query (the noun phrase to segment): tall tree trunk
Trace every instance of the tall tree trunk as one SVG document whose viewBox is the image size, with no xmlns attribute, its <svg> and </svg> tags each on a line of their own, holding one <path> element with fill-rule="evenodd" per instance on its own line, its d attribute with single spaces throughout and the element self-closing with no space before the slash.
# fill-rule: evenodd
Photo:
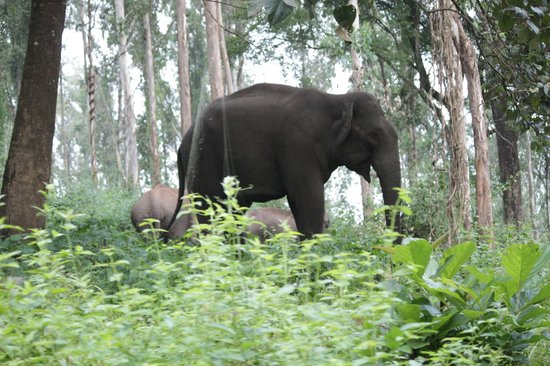
<svg viewBox="0 0 550 366">
<path fill-rule="evenodd" d="M 527 167 L 528 189 L 529 201 L 528 199 L 529 205 L 530 221 L 533 227 L 534 232 L 536 233 L 535 210 L 535 198 L 534 187 L 533 168 L 532 159 L 531 144 L 530 135 L 527 131 L 525 135 L 526 137 L 526 143 Z"/>
<path fill-rule="evenodd" d="M 52 147 L 55 129 L 56 106 L 61 56 L 61 50 L 66 8 L 66 0 L 33 0 L 32 4 L 26 54 L 16 116 L 8 156 L 4 173 L 1 193 L 5 195 L 5 205 L 0 206 L 0 217 L 6 217 L 7 223 L 25 228 L 40 228 L 44 226 L 45 217 L 37 214 L 35 207 L 43 207 L 44 196 L 38 192 L 44 188 L 44 183 L 50 182 L 52 161 Z"/>
<path fill-rule="evenodd" d="M 446 210 L 449 222 L 449 245 L 453 245 L 458 237 L 458 232 L 461 227 L 467 230 L 471 228 L 470 207 L 470 196 L 468 162 L 468 158 L 465 140 L 465 125 L 462 71 L 459 54 L 455 44 L 458 44 L 458 30 L 453 20 L 449 10 L 444 10 L 433 14 L 431 18 L 432 33 L 434 40 L 434 58 L 438 62 L 441 73 L 440 80 L 446 82 L 445 89 L 446 99 L 450 107 L 450 127 L 446 134 L 450 155 L 450 189 L 448 202 Z M 439 9 L 452 9 L 452 4 L 450 0 L 438 0 Z"/>
<path fill-rule="evenodd" d="M 500 182 L 503 186 L 502 198 L 504 217 L 504 222 L 509 225 L 514 225 L 519 226 L 522 220 L 522 212 L 521 179 L 520 164 L 518 150 L 518 144 L 519 134 L 511 127 L 506 119 L 505 112 L 507 101 L 505 94 L 491 99 L 490 103 L 496 132 L 499 172 Z"/>
<path fill-rule="evenodd" d="M 156 112 L 156 101 L 155 84 L 153 51 L 150 20 L 150 17 L 148 11 L 144 16 L 144 26 L 146 42 L 146 50 L 145 54 L 146 66 L 146 81 L 149 118 L 150 122 L 149 124 L 151 164 L 151 178 L 153 186 L 160 183 L 160 159 L 158 149 L 157 131 Z"/>
<path fill-rule="evenodd" d="M 489 234 L 493 225 L 492 204 L 492 197 L 490 180 L 489 161 L 489 151 L 487 135 L 487 121 L 485 111 L 485 106 L 483 98 L 477 57 L 473 45 L 464 30 L 459 16 L 456 12 L 452 14 L 458 33 L 458 41 L 461 64 L 467 80 L 468 90 L 468 97 L 470 101 L 470 106 L 474 136 L 475 161 L 476 179 L 476 195 L 477 223 L 481 234 Z"/>
<path fill-rule="evenodd" d="M 133 95 L 130 84 L 129 70 L 127 52 L 127 37 L 124 25 L 125 16 L 124 5 L 124 0 L 115 0 L 115 14 L 117 22 L 117 27 L 119 31 L 119 56 L 120 79 L 123 96 L 123 111 L 126 133 L 126 149 L 125 164 L 126 182 L 129 187 L 137 187 L 139 182 L 138 175 L 137 142 L 136 119 L 133 104 Z"/>
<path fill-rule="evenodd" d="M 59 123 L 60 127 L 59 136 L 60 141 L 62 158 L 63 162 L 63 175 L 64 179 L 63 179 L 65 186 L 68 186 L 70 181 L 70 168 L 68 154 L 69 156 L 69 151 L 67 139 L 67 130 L 65 118 L 65 102 L 64 97 L 63 78 L 62 67 L 60 67 L 59 88 Z"/>
<path fill-rule="evenodd" d="M 190 88 L 189 65 L 189 55 L 187 37 L 186 4 L 185 0 L 176 0 L 176 13 L 177 27 L 178 49 L 178 69 L 179 83 L 180 105 L 181 135 L 184 135 L 187 130 L 191 127 L 192 122 L 191 103 Z"/>
<path fill-rule="evenodd" d="M 219 36 L 220 32 L 217 18 L 219 3 L 213 0 L 203 0 L 206 24 L 207 46 L 208 67 L 208 71 L 210 86 L 211 98 L 212 100 L 224 96 L 224 87 L 221 61 L 220 42 Z"/>
<path fill-rule="evenodd" d="M 363 91 L 364 73 L 363 65 L 354 45 L 352 44 L 350 52 L 351 53 L 352 69 L 351 80 L 353 91 Z M 366 223 L 373 213 L 373 191 L 371 183 L 367 182 L 363 177 L 359 177 L 360 181 L 363 215 L 363 221 Z M 347 3 L 354 6 L 357 12 L 352 27 L 354 31 L 359 29 L 360 26 L 359 21 L 359 8 L 357 0 L 351 0 Z"/>
<path fill-rule="evenodd" d="M 225 36 L 225 32 L 222 13 L 222 5 L 221 3 L 217 5 L 218 13 L 218 22 L 220 45 L 220 51 L 223 63 L 225 82 L 228 94 L 234 93 L 235 89 L 233 79 L 232 72 L 227 51 Z"/>
<path fill-rule="evenodd" d="M 96 75 L 93 60 L 93 56 L 92 52 L 93 48 L 92 23 L 93 23 L 91 1 L 88 0 L 87 5 L 87 15 L 88 25 L 87 32 L 82 28 L 85 51 L 87 63 L 85 61 L 85 71 L 87 80 L 88 94 L 88 112 L 89 134 L 91 165 L 91 175 L 94 186 L 97 186 L 97 168 L 96 149 L 95 136 L 96 114 L 96 104 L 95 100 L 96 82 Z M 81 19 L 84 19 L 83 14 Z"/>
</svg>

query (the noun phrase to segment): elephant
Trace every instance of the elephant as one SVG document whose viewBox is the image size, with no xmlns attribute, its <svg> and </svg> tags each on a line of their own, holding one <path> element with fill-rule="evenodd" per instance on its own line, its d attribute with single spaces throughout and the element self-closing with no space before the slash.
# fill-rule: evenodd
<svg viewBox="0 0 550 366">
<path fill-rule="evenodd" d="M 246 212 L 245 216 L 257 221 L 248 227 L 247 231 L 248 233 L 259 237 L 262 242 L 264 242 L 267 236 L 272 236 L 282 232 L 285 230 L 284 223 L 288 225 L 289 229 L 293 231 L 297 231 L 297 226 L 291 211 L 279 208 L 271 207 L 262 207 L 264 208 L 251 209 Z M 324 216 L 323 227 L 328 228 L 330 220 L 326 212 Z"/>
<path fill-rule="evenodd" d="M 385 117 L 377 100 L 373 95 L 363 92 L 354 92 L 340 95 L 326 93 L 315 89 L 265 83 L 254 85 L 213 101 L 207 107 L 198 121 L 185 133 L 177 154 L 179 197 L 183 195 L 187 182 L 188 190 L 218 202 L 225 197 L 221 183 L 225 176 L 236 176 L 242 188 L 236 196 L 241 207 L 248 207 L 254 202 L 265 202 L 286 196 L 298 228 L 303 240 L 323 231 L 324 197 L 324 184 L 338 166 L 344 166 L 362 176 L 369 182 L 371 165 L 378 174 L 385 205 L 395 205 L 399 194 L 395 189 L 401 187 L 401 175 L 397 131 Z M 391 215 L 388 209 L 385 222 L 390 225 Z M 208 222 L 208 217 L 198 216 L 199 222 Z M 182 206 L 179 200 L 172 219 Z M 399 217 L 395 217 L 395 225 L 399 229 Z"/>
<path fill-rule="evenodd" d="M 143 194 L 135 203 L 131 210 L 131 218 L 133 225 L 139 233 L 147 227 L 138 225 L 147 218 L 153 218 L 160 222 L 153 224 L 154 228 L 168 230 L 169 227 L 175 236 L 182 236 L 192 224 L 190 215 L 184 215 L 177 219 L 174 224 L 170 226 L 173 213 L 178 203 L 178 190 L 159 183 L 154 186 L 151 190 Z"/>
</svg>

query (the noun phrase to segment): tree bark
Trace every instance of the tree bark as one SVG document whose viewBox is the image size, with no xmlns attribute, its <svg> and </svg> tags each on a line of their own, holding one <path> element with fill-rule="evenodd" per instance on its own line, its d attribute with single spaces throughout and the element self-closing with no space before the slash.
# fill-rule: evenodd
<svg viewBox="0 0 550 366">
<path fill-rule="evenodd" d="M 218 13 L 218 22 L 220 45 L 220 51 L 223 63 L 224 74 L 225 78 L 225 82 L 228 94 L 234 93 L 235 89 L 231 68 L 227 51 L 225 36 L 225 30 L 223 24 L 222 7 L 221 3 L 217 5 Z"/>
<path fill-rule="evenodd" d="M 467 80 L 468 92 L 474 137 L 475 160 L 476 182 L 476 195 L 477 223 L 480 234 L 489 234 L 493 225 L 492 202 L 492 197 L 490 180 L 489 159 L 489 150 L 487 134 L 487 121 L 485 111 L 485 106 L 482 93 L 477 56 L 470 40 L 464 30 L 459 16 L 456 12 L 452 14 L 458 33 L 458 42 L 461 64 Z"/>
<path fill-rule="evenodd" d="M 192 123 L 191 102 L 190 87 L 189 64 L 188 60 L 189 56 L 187 36 L 186 4 L 185 0 L 176 0 L 176 7 L 177 32 L 178 44 L 178 70 L 179 82 L 180 104 L 180 111 L 181 131 L 182 137 L 189 128 L 190 128 Z"/>
<path fill-rule="evenodd" d="M 521 178 L 520 164 L 518 150 L 518 144 L 519 134 L 511 127 L 506 119 L 505 110 L 507 103 L 507 99 L 504 95 L 492 98 L 490 102 L 496 134 L 500 183 L 503 185 L 502 197 L 504 220 L 504 224 L 519 226 L 522 220 L 522 211 Z"/>
<path fill-rule="evenodd" d="M 528 199 L 529 205 L 530 221 L 533 227 L 534 232 L 536 233 L 535 210 L 535 198 L 534 187 L 533 168 L 532 159 L 531 144 L 530 135 L 527 131 L 525 135 L 526 137 L 526 141 L 525 145 L 526 149 L 527 167 L 528 191 Z"/>
<path fill-rule="evenodd" d="M 364 73 L 363 65 L 354 45 L 352 44 L 350 52 L 351 54 L 352 68 L 352 72 L 350 80 L 352 84 L 352 89 L 355 91 L 363 91 Z M 363 216 L 363 221 L 367 222 L 372 215 L 373 211 L 373 191 L 371 183 L 367 182 L 363 177 L 359 177 L 360 181 Z M 357 0 L 351 0 L 347 3 L 354 6 L 357 12 L 352 27 L 354 31 L 359 29 L 360 25 L 359 20 L 359 8 Z"/>
<path fill-rule="evenodd" d="M 92 14 L 91 1 L 88 0 L 87 5 L 87 21 L 88 25 L 87 32 L 85 31 L 83 25 L 82 30 L 83 42 L 86 56 L 84 65 L 88 91 L 87 95 L 88 107 L 89 136 L 91 165 L 91 175 L 94 186 L 97 186 L 97 159 L 95 138 L 96 116 L 96 104 L 95 100 L 96 84 L 96 75 L 93 60 L 93 56 L 92 52 L 93 48 L 92 23 Z M 84 15 L 82 14 L 81 18 L 84 25 Z"/>
<path fill-rule="evenodd" d="M 207 46 L 208 68 L 209 81 L 210 85 L 211 99 L 213 100 L 223 96 L 224 92 L 223 77 L 221 61 L 220 42 L 219 36 L 220 32 L 218 22 L 216 18 L 218 13 L 218 9 L 219 3 L 213 0 L 203 0 L 206 24 Z"/>
<path fill-rule="evenodd" d="M 33 0 L 32 5 L 26 54 L 16 116 L 8 156 L 4 173 L 1 193 L 5 195 L 5 205 L 0 207 L 0 217 L 6 217 L 7 223 L 25 228 L 43 228 L 46 217 L 37 214 L 35 207 L 42 208 L 45 198 L 39 191 L 50 181 L 52 161 L 52 147 L 55 129 L 57 90 L 59 79 L 62 39 L 66 9 L 66 0 Z"/>
<path fill-rule="evenodd" d="M 70 183 L 70 176 L 71 178 L 70 169 L 70 150 L 68 145 L 67 136 L 67 128 L 65 118 L 65 105 L 63 83 L 63 78 L 62 67 L 60 68 L 59 87 L 59 115 L 60 129 L 59 134 L 60 138 L 61 150 L 63 161 L 64 179 L 64 183 L 67 187 Z"/>
<path fill-rule="evenodd" d="M 443 10 L 432 14 L 431 19 L 432 33 L 434 40 L 433 58 L 438 62 L 441 74 L 439 78 L 442 83 L 447 82 L 443 86 L 445 90 L 445 98 L 449 104 L 450 123 L 446 136 L 450 154 L 450 178 L 449 197 L 446 211 L 449 222 L 449 245 L 454 244 L 458 237 L 459 229 L 463 228 L 469 230 L 471 226 L 470 209 L 470 196 L 468 162 L 468 158 L 465 140 L 465 125 L 462 69 L 457 47 L 459 38 L 458 30 L 449 10 Z M 438 0 L 438 9 L 452 9 L 452 3 L 448 0 Z"/>
<path fill-rule="evenodd" d="M 160 160 L 158 148 L 156 112 L 156 102 L 155 83 L 154 66 L 153 51 L 150 18 L 148 11 L 144 16 L 144 26 L 146 42 L 145 62 L 146 64 L 146 81 L 149 117 L 149 136 L 151 160 L 151 173 L 152 187 L 160 182 Z"/>
<path fill-rule="evenodd" d="M 124 27 L 125 14 L 124 5 L 124 0 L 115 0 L 115 11 L 117 23 L 117 27 L 119 31 L 119 56 L 120 79 L 123 96 L 123 111 L 126 133 L 126 149 L 125 164 L 126 182 L 127 186 L 134 187 L 138 186 L 139 181 L 138 176 L 137 142 L 136 119 L 133 104 L 133 95 L 130 84 L 130 79 L 127 52 L 127 36 Z"/>
</svg>

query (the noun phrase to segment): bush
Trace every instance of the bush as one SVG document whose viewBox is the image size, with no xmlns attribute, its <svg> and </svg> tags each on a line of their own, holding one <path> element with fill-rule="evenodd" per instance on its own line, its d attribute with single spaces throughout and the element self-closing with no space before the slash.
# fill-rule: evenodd
<svg viewBox="0 0 550 366">
<path fill-rule="evenodd" d="M 0 276 L 0 362 L 7 365 L 24 364 L 90 364 L 287 365 L 391 365 L 514 364 L 526 360 L 525 346 L 535 344 L 533 356 L 545 345 L 540 341 L 548 324 L 548 308 L 541 305 L 550 295 L 543 266 L 548 263 L 548 247 L 530 244 L 508 246 L 501 262 L 503 271 L 485 270 L 466 264 L 475 251 L 474 243 L 465 243 L 442 252 L 435 251 L 427 241 L 416 240 L 402 246 L 388 246 L 388 238 L 374 239 L 383 251 L 326 235 L 298 243 L 293 232 L 282 233 L 265 243 L 241 236 L 251 220 L 242 215 L 234 197 L 238 188 L 230 181 L 225 184 L 229 213 L 216 204 L 203 211 L 213 218 L 211 225 L 195 226 L 194 245 L 184 240 L 166 244 L 146 238 L 132 231 L 120 231 L 121 217 L 99 228 L 100 236 L 88 229 L 99 219 L 73 214 L 64 204 L 48 205 L 45 214 L 56 218 L 46 230 L 37 230 L 11 245 L 16 250 L 0 254 L 0 270 L 12 276 Z"/>
</svg>

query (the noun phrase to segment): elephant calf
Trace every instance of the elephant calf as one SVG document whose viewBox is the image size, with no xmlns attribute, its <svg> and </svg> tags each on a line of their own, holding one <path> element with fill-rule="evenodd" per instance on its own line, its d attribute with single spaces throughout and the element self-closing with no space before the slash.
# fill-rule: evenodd
<svg viewBox="0 0 550 366">
<path fill-rule="evenodd" d="M 178 201 L 178 190 L 162 184 L 157 184 L 149 191 L 143 194 L 134 205 L 131 210 L 131 219 L 134 226 L 139 233 L 147 227 L 138 225 L 144 220 L 150 218 L 160 221 L 154 224 L 154 228 L 168 230 L 168 229 Z M 191 219 L 190 215 L 183 215 L 177 219 L 172 227 L 174 237 L 179 237 L 183 235 L 191 225 Z"/>
<path fill-rule="evenodd" d="M 258 236 L 263 243 L 267 237 L 272 236 L 285 231 L 285 222 L 292 231 L 297 231 L 296 223 L 291 211 L 283 209 L 271 207 L 264 207 L 266 208 L 251 209 L 247 211 L 246 216 L 251 218 L 258 222 L 251 225 L 248 229 L 248 233 Z M 329 223 L 329 218 L 325 211 L 323 227 L 328 229 Z"/>
</svg>

